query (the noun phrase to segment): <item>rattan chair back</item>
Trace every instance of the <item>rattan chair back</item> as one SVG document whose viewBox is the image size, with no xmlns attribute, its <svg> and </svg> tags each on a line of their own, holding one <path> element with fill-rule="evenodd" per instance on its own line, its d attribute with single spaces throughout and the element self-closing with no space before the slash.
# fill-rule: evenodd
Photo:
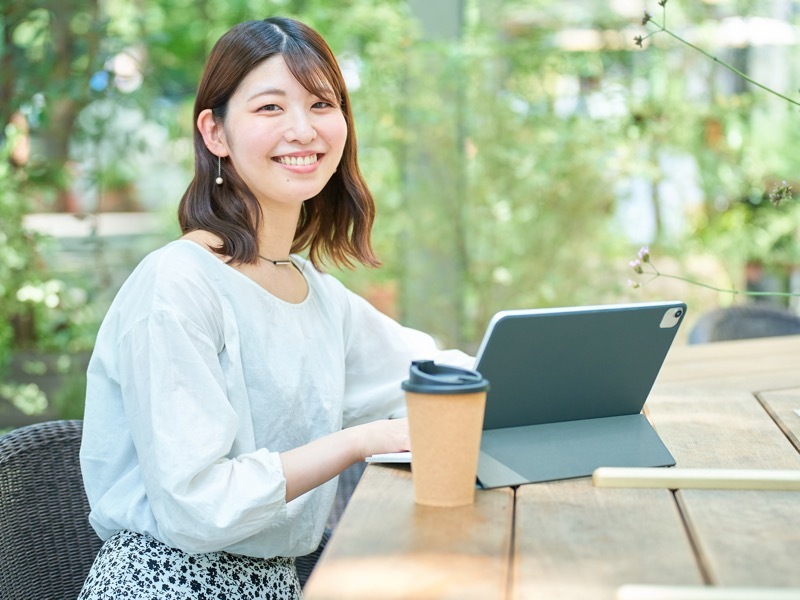
<svg viewBox="0 0 800 600">
<path fill-rule="evenodd" d="M 22 427 L 0 437 L 0 600 L 67 600 L 76 598 L 102 542 L 88 523 L 89 506 L 83 485 L 79 462 L 82 420 L 53 421 Z"/>
</svg>

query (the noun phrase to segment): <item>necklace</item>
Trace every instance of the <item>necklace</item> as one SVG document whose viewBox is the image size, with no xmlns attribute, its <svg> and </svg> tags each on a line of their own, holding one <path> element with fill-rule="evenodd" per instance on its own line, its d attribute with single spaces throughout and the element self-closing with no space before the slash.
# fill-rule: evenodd
<svg viewBox="0 0 800 600">
<path fill-rule="evenodd" d="M 282 266 L 291 265 L 292 263 L 289 258 L 283 259 L 271 259 L 261 255 L 259 255 L 260 258 L 277 266 Z"/>
</svg>

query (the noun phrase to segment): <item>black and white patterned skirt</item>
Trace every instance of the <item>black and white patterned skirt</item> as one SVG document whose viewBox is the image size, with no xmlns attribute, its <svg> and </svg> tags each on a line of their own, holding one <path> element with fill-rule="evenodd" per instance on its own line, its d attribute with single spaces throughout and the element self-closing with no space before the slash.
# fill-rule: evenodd
<svg viewBox="0 0 800 600">
<path fill-rule="evenodd" d="M 191 554 L 169 547 L 149 536 L 128 531 L 121 531 L 106 540 L 94 562 L 78 600 L 134 599 L 139 600 L 262 600 L 296 600 L 301 598 L 301 589 L 293 558 L 281 558 L 262 559 L 219 552 Z"/>
</svg>

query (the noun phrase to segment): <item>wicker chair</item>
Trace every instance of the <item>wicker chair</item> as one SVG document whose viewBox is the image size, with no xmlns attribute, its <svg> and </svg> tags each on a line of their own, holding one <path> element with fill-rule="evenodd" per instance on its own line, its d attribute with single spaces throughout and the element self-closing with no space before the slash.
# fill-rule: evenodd
<svg viewBox="0 0 800 600">
<path fill-rule="evenodd" d="M 0 566 L 0 600 L 60 600 L 76 598 L 102 542 L 88 523 L 89 507 L 83 485 L 78 456 L 81 440 L 82 420 L 53 421 L 22 427 L 0 437 Z"/>
<path fill-rule="evenodd" d="M 20 428 L 0 437 L 0 600 L 60 600 L 76 598 L 102 542 L 88 523 L 89 505 L 84 491 L 78 458 L 83 421 L 53 421 Z M 340 478 L 334 509 L 321 543 L 315 552 L 297 559 L 297 569 L 302 586 L 306 583 L 364 469 L 365 464 L 359 464 L 345 471 Z"/>
<path fill-rule="evenodd" d="M 688 343 L 693 344 L 742 339 L 800 334 L 800 316 L 784 308 L 765 304 L 754 303 L 732 306 L 713 310 L 700 316 L 688 336 Z"/>
<path fill-rule="evenodd" d="M 305 586 L 332 533 L 336 526 L 366 467 L 366 463 L 357 463 L 340 474 L 333 508 L 322 539 L 317 549 L 309 555 L 297 557 L 296 562 L 296 567 L 301 585 Z"/>
</svg>

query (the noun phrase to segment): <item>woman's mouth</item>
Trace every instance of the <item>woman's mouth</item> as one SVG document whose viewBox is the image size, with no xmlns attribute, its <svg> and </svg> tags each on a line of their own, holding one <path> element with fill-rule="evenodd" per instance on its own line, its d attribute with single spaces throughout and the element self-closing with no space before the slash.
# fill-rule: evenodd
<svg viewBox="0 0 800 600">
<path fill-rule="evenodd" d="M 307 166 L 315 164 L 318 160 L 318 153 L 301 156 L 280 156 L 273 159 L 281 164 L 289 166 Z"/>
</svg>

